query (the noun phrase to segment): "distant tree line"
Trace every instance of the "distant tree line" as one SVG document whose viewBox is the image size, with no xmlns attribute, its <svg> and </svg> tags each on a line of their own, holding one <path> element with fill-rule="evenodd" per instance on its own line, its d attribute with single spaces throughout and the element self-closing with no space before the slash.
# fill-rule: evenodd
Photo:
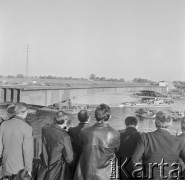
<svg viewBox="0 0 185 180">
<path fill-rule="evenodd" d="M 98 77 L 94 74 L 91 74 L 89 77 L 90 80 L 97 81 L 110 81 L 121 82 L 125 82 L 124 78 L 117 79 L 115 78 L 110 78 L 102 77 Z"/>
<path fill-rule="evenodd" d="M 72 76 L 66 77 L 61 77 L 49 75 L 45 76 L 33 76 L 29 77 L 32 78 L 47 79 L 67 79 L 80 80 L 78 79 L 83 80 L 87 80 L 87 78 L 82 78 L 84 77 L 79 78 L 71 77 Z M 6 76 L 0 75 L 0 78 L 4 78 L 2 77 L 9 78 L 25 78 L 27 77 L 22 74 L 16 74 L 18 75 L 13 76 L 15 75 L 8 75 Z"/>
<path fill-rule="evenodd" d="M 139 78 L 135 78 L 134 77 L 133 82 L 140 83 L 154 83 L 156 82 L 146 79 Z"/>
<path fill-rule="evenodd" d="M 22 74 L 16 74 L 18 75 L 13 76 L 15 75 L 8 75 L 6 76 L 0 75 L 0 78 L 4 78 L 2 77 L 9 78 L 22 78 L 26 77 Z"/>
</svg>

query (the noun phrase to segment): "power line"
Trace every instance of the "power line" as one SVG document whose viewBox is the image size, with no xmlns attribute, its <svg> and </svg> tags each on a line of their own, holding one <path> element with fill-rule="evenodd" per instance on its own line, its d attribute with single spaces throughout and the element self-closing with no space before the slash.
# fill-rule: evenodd
<svg viewBox="0 0 185 180">
<path fill-rule="evenodd" d="M 30 76 L 29 75 L 29 53 L 30 53 L 32 49 L 31 50 L 31 45 L 27 44 L 26 46 L 25 44 L 26 52 L 26 77 Z"/>
</svg>

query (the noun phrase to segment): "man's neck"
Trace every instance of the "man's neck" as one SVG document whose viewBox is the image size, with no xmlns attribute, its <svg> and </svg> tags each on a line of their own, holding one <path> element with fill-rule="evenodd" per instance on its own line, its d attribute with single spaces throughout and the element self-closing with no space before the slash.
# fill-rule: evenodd
<svg viewBox="0 0 185 180">
<path fill-rule="evenodd" d="M 79 122 L 79 124 L 88 124 L 88 122 Z"/>
<path fill-rule="evenodd" d="M 132 125 L 129 125 L 125 128 L 127 128 L 131 127 L 136 129 L 136 126 Z"/>
<path fill-rule="evenodd" d="M 25 118 L 21 115 L 16 115 L 16 117 L 17 117 L 24 120 Z"/>
<path fill-rule="evenodd" d="M 168 131 L 169 133 L 170 131 L 170 129 L 168 128 L 159 128 L 159 129 Z"/>
<path fill-rule="evenodd" d="M 102 124 L 108 124 L 108 121 L 97 121 L 97 123 Z"/>
</svg>

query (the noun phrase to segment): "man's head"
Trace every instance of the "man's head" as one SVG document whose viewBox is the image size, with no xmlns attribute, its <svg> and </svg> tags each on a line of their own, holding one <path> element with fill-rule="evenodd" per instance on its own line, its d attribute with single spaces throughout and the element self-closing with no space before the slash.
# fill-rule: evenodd
<svg viewBox="0 0 185 180">
<path fill-rule="evenodd" d="M 129 116 L 125 119 L 125 123 L 126 127 L 132 126 L 136 127 L 138 125 L 138 121 L 136 117 L 134 116 Z"/>
<path fill-rule="evenodd" d="M 95 117 L 97 121 L 104 121 L 104 122 L 109 120 L 109 119 L 111 115 L 111 111 L 109 106 L 105 104 L 101 104 L 96 108 L 95 113 Z"/>
<path fill-rule="evenodd" d="M 15 113 L 18 117 L 19 116 L 23 118 L 26 118 L 28 111 L 28 107 L 26 103 L 20 102 L 21 103 L 17 103 L 15 106 Z"/>
<path fill-rule="evenodd" d="M 67 130 L 69 127 L 71 123 L 71 120 L 70 122 L 68 114 L 63 111 L 61 111 L 61 110 L 57 112 L 54 117 L 54 123 L 57 124 L 62 128 Z"/>
<path fill-rule="evenodd" d="M 181 126 L 182 132 L 185 132 L 185 118 L 184 116 L 181 120 Z"/>
<path fill-rule="evenodd" d="M 158 111 L 160 112 L 157 112 L 155 119 L 156 119 L 155 122 L 156 127 L 159 128 L 164 128 L 169 129 L 172 125 L 172 117 L 170 116 L 166 113 L 162 111 Z"/>
<path fill-rule="evenodd" d="M 89 120 L 89 116 L 86 110 L 81 110 L 78 114 L 78 120 L 83 123 L 90 121 Z"/>
<path fill-rule="evenodd" d="M 15 117 L 15 106 L 16 105 L 12 104 L 8 106 L 7 109 L 7 113 L 8 119 L 13 117 L 14 115 Z"/>
</svg>

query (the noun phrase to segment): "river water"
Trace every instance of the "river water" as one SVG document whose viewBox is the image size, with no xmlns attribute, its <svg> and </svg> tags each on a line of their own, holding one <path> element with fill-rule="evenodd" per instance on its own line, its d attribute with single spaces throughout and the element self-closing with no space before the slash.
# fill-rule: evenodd
<svg viewBox="0 0 185 180">
<path fill-rule="evenodd" d="M 33 133 L 34 137 L 37 141 L 37 145 L 36 145 L 38 149 L 35 151 L 38 151 L 35 157 L 37 157 L 41 150 L 41 128 L 47 124 L 52 122 L 53 117 L 55 112 L 51 111 L 42 111 L 38 110 L 35 114 L 28 113 L 27 120 L 31 125 L 33 128 Z M 80 100 L 80 98 L 76 99 L 73 103 L 92 104 L 96 104 L 105 103 L 112 106 L 119 104 L 123 102 L 127 102 L 131 98 L 123 94 L 97 94 L 92 96 L 83 96 Z M 111 110 L 111 118 L 109 121 L 110 126 L 118 130 L 124 129 L 125 127 L 124 121 L 127 116 L 130 116 L 135 115 L 135 109 L 133 108 L 117 107 L 112 107 Z M 138 129 L 141 132 L 147 132 L 156 130 L 155 125 L 155 121 L 150 119 L 142 119 L 144 120 L 140 121 L 139 120 Z M 175 111 L 185 111 L 185 100 L 174 100 L 174 104 L 172 105 L 171 109 Z M 171 133 L 175 135 L 181 133 L 180 122 L 173 122 L 173 125 L 171 129 Z M 69 116 L 72 121 L 72 126 L 76 126 L 78 124 L 77 115 L 78 114 L 74 114 Z M 0 106 L 0 116 L 4 117 L 6 114 L 6 107 L 4 106 Z M 94 110 L 90 112 L 90 114 L 91 119 L 90 124 L 93 124 L 95 121 L 94 114 Z"/>
<path fill-rule="evenodd" d="M 115 105 L 120 104 L 123 102 L 127 102 L 127 101 L 130 97 L 124 94 L 95 94 L 97 95 L 85 96 L 77 99 L 76 98 L 74 103 L 89 104 L 96 104 L 105 103 L 109 105 Z M 35 114 L 28 114 L 27 120 L 29 121 L 33 128 L 34 136 L 40 136 L 41 128 L 45 125 L 52 122 L 53 117 L 54 113 L 51 111 L 37 111 L 37 113 Z M 111 109 L 112 113 L 111 119 L 109 120 L 109 124 L 114 128 L 118 130 L 126 128 L 125 127 L 124 121 L 126 117 L 131 115 L 135 115 L 135 109 L 133 108 L 116 107 L 112 107 Z M 141 121 L 139 121 L 139 131 L 145 131 L 143 132 L 151 131 L 155 130 L 155 127 L 154 120 L 149 119 L 145 119 Z M 171 108 L 171 109 L 175 111 L 185 111 L 185 100 L 174 100 L 173 99 L 174 103 Z M 170 131 L 174 134 L 178 131 L 179 133 L 181 132 L 180 127 L 180 122 L 173 122 L 173 126 Z M 77 119 L 77 115 L 72 115 L 69 117 L 72 119 L 72 123 L 75 127 L 78 123 Z M 6 107 L 0 107 L 0 116 L 4 116 L 6 112 Z M 95 120 L 94 117 L 94 111 L 90 112 L 91 119 L 90 124 L 93 124 Z"/>
</svg>

